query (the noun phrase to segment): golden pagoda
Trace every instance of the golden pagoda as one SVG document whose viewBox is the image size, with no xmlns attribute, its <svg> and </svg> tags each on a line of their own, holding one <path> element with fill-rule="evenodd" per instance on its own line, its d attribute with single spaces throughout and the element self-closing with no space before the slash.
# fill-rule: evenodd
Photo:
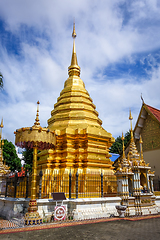
<svg viewBox="0 0 160 240">
<path fill-rule="evenodd" d="M 78 65 L 75 44 L 76 33 L 74 23 L 72 36 L 73 38 L 73 49 L 72 53 L 71 64 L 68 68 L 68 78 L 64 84 L 64 88 L 61 92 L 53 109 L 51 112 L 51 117 L 48 121 L 48 127 L 51 131 L 55 131 L 56 137 L 56 144 L 55 149 L 42 151 L 39 155 L 40 159 L 38 162 L 38 170 L 42 168 L 43 172 L 50 172 L 53 170 L 60 170 L 63 172 L 69 172 L 71 168 L 72 170 L 85 173 L 92 171 L 97 172 L 101 172 L 102 169 L 104 173 L 112 173 L 113 171 L 112 163 L 110 159 L 109 148 L 113 144 L 114 140 L 111 134 L 106 131 L 102 126 L 102 122 L 99 118 L 94 104 L 89 94 L 85 88 L 85 84 L 80 77 L 80 68 Z"/>
</svg>

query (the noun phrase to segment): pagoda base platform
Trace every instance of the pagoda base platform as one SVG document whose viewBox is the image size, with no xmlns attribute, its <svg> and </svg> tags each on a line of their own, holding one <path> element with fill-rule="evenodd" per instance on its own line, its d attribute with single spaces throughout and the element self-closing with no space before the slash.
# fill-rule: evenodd
<svg viewBox="0 0 160 240">
<path fill-rule="evenodd" d="M 127 207 L 126 211 L 125 216 L 132 216 L 145 215 L 158 214 L 160 211 L 160 196 L 156 196 L 150 193 L 140 194 L 139 199 L 140 200 L 137 204 L 136 197 L 129 197 L 128 200 Z M 122 204 L 126 205 L 125 204 L 124 201 Z"/>
<path fill-rule="evenodd" d="M 66 212 L 72 216 L 74 220 L 79 220 L 99 218 L 114 216 L 118 216 L 118 214 L 115 206 L 120 205 L 121 201 L 121 197 L 106 197 L 102 198 L 88 198 L 68 199 L 63 201 L 63 205 L 66 207 Z M 0 197 L 0 216 L 4 218 L 9 219 L 20 216 L 24 216 L 27 212 L 29 204 L 29 199 L 22 199 L 6 198 Z M 35 218 L 38 220 L 35 222 L 30 222 L 30 225 L 37 224 L 41 223 L 42 219 L 46 221 L 50 221 L 50 220 L 53 215 L 55 206 L 56 206 L 56 202 L 51 199 L 37 199 L 37 204 L 39 217 Z M 141 207 L 139 215 L 136 207 L 130 206 L 126 209 L 127 216 L 143 215 L 147 215 L 160 213 L 160 196 L 156 196 L 155 205 L 151 206 L 145 206 Z M 25 220 L 34 220 L 33 218 L 29 219 L 29 218 Z"/>
</svg>

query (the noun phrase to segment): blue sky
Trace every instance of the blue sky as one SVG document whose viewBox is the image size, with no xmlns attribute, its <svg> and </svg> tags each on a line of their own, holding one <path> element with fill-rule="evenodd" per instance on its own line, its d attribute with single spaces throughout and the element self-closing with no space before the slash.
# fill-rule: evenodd
<svg viewBox="0 0 160 240">
<path fill-rule="evenodd" d="M 8 139 L 14 143 L 14 136 L 13 132 L 18 128 L 33 125 L 36 112 L 36 101 L 40 100 L 40 118 L 41 126 L 47 126 L 47 121 L 63 87 L 64 83 L 68 76 L 68 67 L 70 64 L 72 49 L 72 37 L 71 39 L 73 21 L 75 18 L 77 35 L 76 42 L 76 47 L 79 66 L 81 67 L 81 77 L 99 113 L 99 117 L 103 122 L 103 127 L 115 137 L 120 136 L 122 131 L 125 133 L 129 128 L 128 113 L 131 108 L 133 116 L 133 126 L 137 119 L 141 106 L 141 92 L 146 103 L 156 108 L 160 108 L 160 98 L 159 96 L 160 82 L 160 3 L 155 0 L 136 0 L 132 1 L 118 0 L 80 0 L 61 0 L 57 1 L 51 0 L 13 0 L 0 0 L 0 70 L 4 76 L 4 90 L 0 92 L 0 118 L 3 117 L 4 121 L 3 137 Z"/>
</svg>

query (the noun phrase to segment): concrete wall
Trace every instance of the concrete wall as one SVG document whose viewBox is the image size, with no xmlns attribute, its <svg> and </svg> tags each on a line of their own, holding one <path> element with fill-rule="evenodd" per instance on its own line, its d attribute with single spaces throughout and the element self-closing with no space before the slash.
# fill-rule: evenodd
<svg viewBox="0 0 160 240">
<path fill-rule="evenodd" d="M 144 154 L 144 158 L 146 163 L 150 163 L 151 169 L 151 171 L 155 171 L 155 177 L 153 178 L 158 179 L 158 176 L 160 179 L 160 149 L 156 149 L 158 150 L 153 150 L 147 151 L 142 154 Z"/>
</svg>

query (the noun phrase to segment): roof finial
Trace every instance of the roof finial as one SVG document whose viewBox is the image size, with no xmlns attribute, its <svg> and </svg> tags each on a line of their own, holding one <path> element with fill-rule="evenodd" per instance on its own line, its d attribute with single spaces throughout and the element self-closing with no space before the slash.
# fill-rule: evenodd
<svg viewBox="0 0 160 240">
<path fill-rule="evenodd" d="M 76 34 L 75 29 L 75 23 L 74 21 L 73 27 L 73 31 L 72 35 L 73 39 L 73 48 L 72 53 L 71 64 L 68 69 L 68 72 L 69 76 L 80 76 L 80 67 L 78 65 L 76 52 L 75 43 Z"/>
<path fill-rule="evenodd" d="M 142 92 L 141 95 L 142 105 L 144 102 L 144 100 L 142 96 Z"/>
<path fill-rule="evenodd" d="M 35 121 L 34 125 L 40 126 L 38 125 L 40 125 L 39 118 L 39 106 L 40 102 L 38 100 L 37 103 L 37 112 Z"/>
<path fill-rule="evenodd" d="M 131 131 L 130 129 L 131 135 L 131 142 L 133 139 L 133 133 L 132 124 L 132 120 L 133 118 L 131 114 L 131 110 L 130 109 L 129 119 L 131 122 Z"/>
</svg>

